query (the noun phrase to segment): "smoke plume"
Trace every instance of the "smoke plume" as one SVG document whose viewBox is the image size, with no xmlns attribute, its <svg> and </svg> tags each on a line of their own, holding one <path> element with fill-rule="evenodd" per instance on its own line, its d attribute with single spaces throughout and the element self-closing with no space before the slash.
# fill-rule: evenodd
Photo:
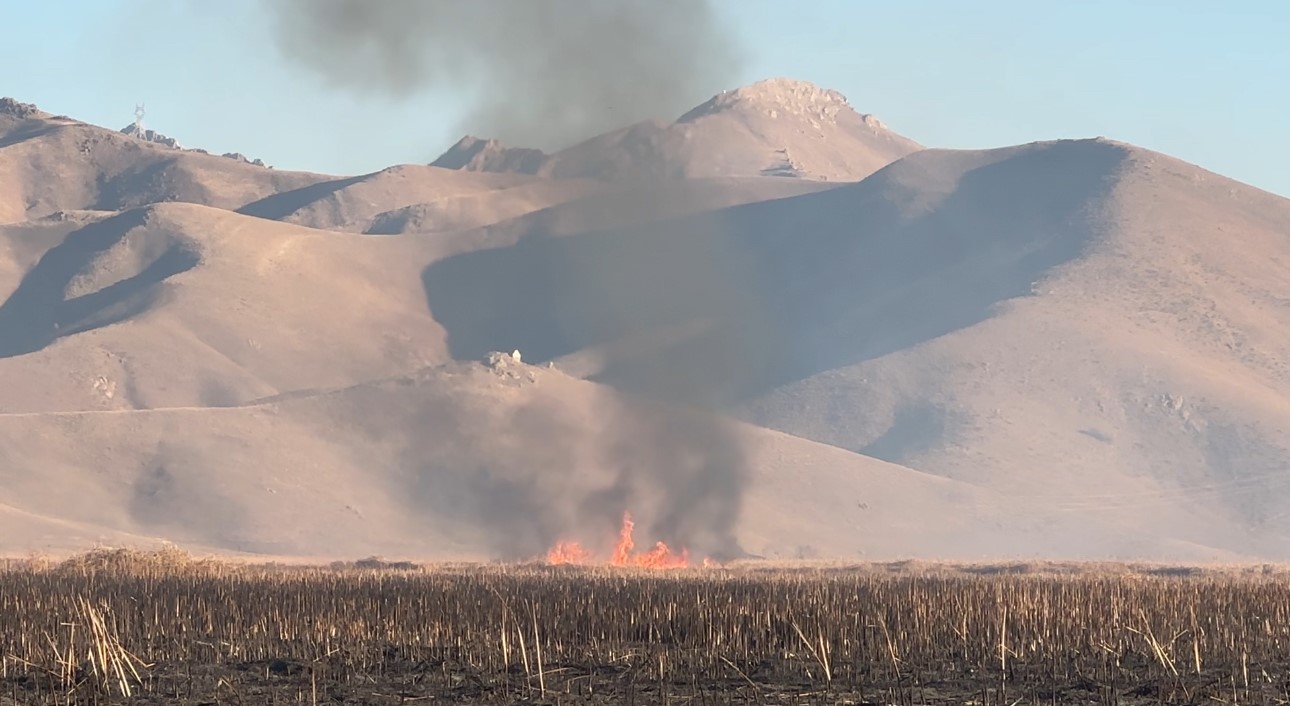
<svg viewBox="0 0 1290 706">
<path fill-rule="evenodd" d="M 487 525 L 493 550 L 500 556 L 525 556 L 560 539 L 575 539 L 587 545 L 614 538 L 624 509 L 634 513 L 641 542 L 660 540 L 720 559 L 742 555 L 736 532 L 749 472 L 740 436 L 720 410 L 765 375 L 776 354 L 764 315 L 767 303 L 755 296 L 756 268 L 740 256 L 744 243 L 723 219 L 699 216 L 556 237 L 544 232 L 541 220 L 514 246 L 465 252 L 433 263 L 422 273 L 427 301 L 437 321 L 446 328 L 453 358 L 478 361 L 492 351 L 519 349 L 527 362 L 557 361 L 557 368 L 588 376 L 623 392 L 601 400 L 594 410 L 572 413 L 587 391 L 561 383 L 556 372 L 542 371 L 528 405 L 501 425 L 497 452 L 450 504 Z M 507 451 L 517 444 L 526 450 L 518 455 Z"/>
<path fill-rule="evenodd" d="M 521 349 L 526 360 L 539 363 L 594 349 L 601 359 L 602 380 L 632 393 L 608 398 L 590 424 L 571 421 L 563 400 L 541 399 L 519 408 L 458 486 L 448 487 L 434 464 L 445 461 L 432 449 L 417 449 L 408 462 L 422 466 L 417 496 L 436 513 L 471 517 L 499 556 L 530 556 L 558 539 L 613 539 L 624 509 L 636 514 L 641 541 L 664 540 L 719 557 L 738 554 L 734 533 L 746 479 L 742 447 L 717 408 L 745 368 L 739 360 L 747 328 L 745 289 L 725 268 L 734 258 L 719 224 L 693 219 L 654 228 L 548 239 L 541 231 L 515 247 L 468 253 L 434 263 L 423 273 L 428 305 L 447 330 L 454 358 L 479 360 L 489 352 Z M 272 5 L 281 52 L 343 90 L 405 96 L 432 90 L 467 98 L 460 131 L 529 147 L 556 149 L 648 118 L 673 118 L 729 85 L 737 55 L 707 0 L 275 0 Z M 646 188 L 623 204 L 629 213 L 651 206 Z"/>
<path fill-rule="evenodd" d="M 435 89 L 470 104 L 459 123 L 462 133 L 481 134 L 520 146 L 554 149 L 648 118 L 674 118 L 702 98 L 724 87 L 736 67 L 736 51 L 722 30 L 711 3 L 705 0 L 273 0 L 270 6 L 282 55 L 317 73 L 335 87 L 360 93 L 375 92 L 401 97 Z"/>
</svg>

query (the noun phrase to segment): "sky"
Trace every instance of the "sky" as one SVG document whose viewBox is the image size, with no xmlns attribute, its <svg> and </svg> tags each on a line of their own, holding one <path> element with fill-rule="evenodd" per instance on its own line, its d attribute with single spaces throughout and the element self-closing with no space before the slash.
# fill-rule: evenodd
<svg viewBox="0 0 1290 706">
<path fill-rule="evenodd" d="M 891 129 L 930 147 L 989 148 L 1049 139 L 1104 136 L 1163 152 L 1275 193 L 1290 196 L 1290 137 L 1283 126 L 1289 106 L 1290 3 L 1279 0 L 1088 0 L 1078 3 L 1037 0 L 904 0 L 898 3 L 861 0 L 717 0 L 723 20 L 744 59 L 725 85 L 713 85 L 693 98 L 695 106 L 721 90 L 772 77 L 798 78 L 842 92 L 858 111 L 875 114 Z M 238 151 L 281 168 L 340 174 L 364 173 L 399 163 L 428 163 L 459 138 L 460 97 L 444 89 L 395 99 L 341 92 L 280 58 L 258 0 L 43 0 L 39 3 L 0 0 L 6 29 L 0 48 L 0 93 L 91 123 L 119 129 L 133 121 L 135 105 L 146 104 L 145 125 L 191 146 L 218 152 Z"/>
</svg>

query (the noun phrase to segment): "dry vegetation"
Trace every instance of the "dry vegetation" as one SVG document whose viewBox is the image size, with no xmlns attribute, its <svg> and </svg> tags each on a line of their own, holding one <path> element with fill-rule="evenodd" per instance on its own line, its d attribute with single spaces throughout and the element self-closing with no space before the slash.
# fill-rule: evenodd
<svg viewBox="0 0 1290 706">
<path fill-rule="evenodd" d="M 182 702 L 187 703 L 392 703 L 425 699 L 472 703 L 973 703 L 977 704 L 1287 702 L 1290 656 L 1290 584 L 1276 571 L 1217 572 L 1054 567 L 921 567 L 689 570 L 649 573 L 536 566 L 410 567 L 369 560 L 337 568 L 255 567 L 196 561 L 177 551 L 154 554 L 102 551 L 60 563 L 11 562 L 0 570 L 0 646 L 4 703 Z"/>
</svg>

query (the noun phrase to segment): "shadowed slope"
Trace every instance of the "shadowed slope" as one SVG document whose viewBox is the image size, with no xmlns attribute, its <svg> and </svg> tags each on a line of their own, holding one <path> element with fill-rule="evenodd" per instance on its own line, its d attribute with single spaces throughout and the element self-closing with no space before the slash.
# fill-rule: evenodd
<svg viewBox="0 0 1290 706">
<path fill-rule="evenodd" d="M 23 278 L 17 288 L 0 306 L 0 357 L 11 357 L 41 350 L 56 339 L 120 322 L 142 313 L 154 304 L 163 291 L 161 286 L 169 277 L 196 267 L 201 260 L 196 247 L 185 239 L 161 236 L 148 242 L 124 242 L 128 233 L 144 224 L 144 211 L 133 211 L 86 225 L 68 235 L 62 243 L 49 250 Z M 97 289 L 69 297 L 68 290 L 76 278 L 86 275 L 95 261 L 110 249 L 122 245 L 139 261 L 137 271 Z"/>
<path fill-rule="evenodd" d="M 424 274 L 430 307 L 447 329 L 454 356 L 472 356 L 484 348 L 521 349 L 530 360 L 547 361 L 643 394 L 691 400 L 694 391 L 741 406 L 747 420 L 1005 493 L 1021 505 L 1052 505 L 1052 517 L 1140 517 L 1165 535 L 1184 541 L 1279 557 L 1290 533 L 1290 514 L 1282 509 L 1290 494 L 1290 432 L 1276 420 L 1290 419 L 1290 318 L 1288 314 L 1290 203 L 1158 154 L 1103 140 L 1050 142 L 982 152 L 925 150 L 889 166 L 857 185 L 660 223 L 555 237 L 529 232 L 515 244 L 437 261 Z"/>
<path fill-rule="evenodd" d="M 418 275 L 438 246 L 419 238 L 379 239 L 313 230 L 194 205 L 165 203 L 102 219 L 102 213 L 0 228 L 0 327 L 5 357 L 0 359 L 0 413 L 233 404 L 286 391 L 350 384 L 401 373 L 446 360 L 441 329 L 426 312 Z"/>
<path fill-rule="evenodd" d="M 246 215 L 273 220 L 286 220 L 298 211 L 305 208 L 318 201 L 332 196 L 337 192 L 362 181 L 367 177 L 360 176 L 328 180 L 311 184 L 285 192 L 272 194 L 261 199 L 238 208 L 237 212 Z"/>
<path fill-rule="evenodd" d="M 1110 189 L 1091 214 L 1098 227 L 1083 254 L 1036 281 L 1031 296 L 1009 301 L 977 325 L 828 370 L 750 401 L 743 415 L 749 420 L 938 474 L 1006 490 L 1023 503 L 1057 499 L 1069 511 L 1099 514 L 1133 510 L 1154 518 L 1163 533 L 1213 543 L 1215 526 L 1195 521 L 1198 512 L 1218 515 L 1215 525 L 1230 525 L 1226 545 L 1275 554 L 1290 538 L 1290 426 L 1290 289 L 1290 202 L 1160 154 L 1125 146 L 1126 157 Z"/>
<path fill-rule="evenodd" d="M 239 209 L 240 213 L 321 229 L 382 234 L 455 230 L 484 226 L 528 213 L 592 192 L 601 187 L 593 182 L 570 180 L 550 180 L 511 174 L 477 174 L 413 165 L 401 165 L 366 175 L 309 185 L 297 190 L 273 195 Z"/>
<path fill-rule="evenodd" d="M 1050 268 L 1079 255 L 1093 229 L 1083 209 L 1105 194 L 1124 149 L 1104 142 L 1045 143 L 994 151 L 965 153 L 930 150 L 906 158 L 857 185 L 673 220 L 552 238 L 533 231 L 513 246 L 464 254 L 434 263 L 424 274 L 428 305 L 448 331 L 453 356 L 472 359 L 489 350 L 518 348 L 539 362 L 632 338 L 651 354 L 617 353 L 601 378 L 624 386 L 661 377 L 637 366 L 692 368 L 675 362 L 701 360 L 700 373 L 678 384 L 710 384 L 729 401 L 778 384 L 910 346 L 982 321 L 997 302 L 1025 294 Z M 735 351 L 711 348 L 731 340 L 741 342 Z"/>
<path fill-rule="evenodd" d="M 784 179 L 765 177 L 727 177 L 655 181 L 644 183 L 616 183 L 587 195 L 529 214 L 480 229 L 478 240 L 491 246 L 513 244 L 522 238 L 573 235 L 604 230 L 614 230 L 685 217 L 734 206 L 781 199 L 838 188 L 843 184 L 810 180 Z"/>
</svg>

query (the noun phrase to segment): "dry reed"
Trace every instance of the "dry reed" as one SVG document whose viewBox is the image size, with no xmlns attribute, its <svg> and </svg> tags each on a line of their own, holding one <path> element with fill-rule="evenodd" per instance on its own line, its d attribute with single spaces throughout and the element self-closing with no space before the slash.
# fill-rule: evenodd
<svg viewBox="0 0 1290 706">
<path fill-rule="evenodd" d="M 1052 702 L 1069 697 L 1098 702 L 1290 699 L 1290 584 L 1278 577 L 1248 574 L 1153 575 L 1099 572 L 1068 575 L 988 574 L 949 572 L 687 570 L 652 573 L 536 566 L 487 566 L 405 571 L 231 566 L 180 557 L 102 555 L 44 567 L 11 567 L 0 572 L 0 646 L 6 679 L 41 697 L 108 699 L 169 688 L 180 665 L 207 665 L 274 673 L 296 664 L 309 676 L 303 699 L 318 698 L 325 684 L 377 683 L 416 664 L 459 701 L 529 695 L 547 700 L 601 694 L 611 701 L 629 694 L 725 693 L 769 704 L 788 692 L 879 697 L 894 703 L 967 698 L 982 703 Z M 217 684 L 240 694 L 235 677 L 224 675 Z"/>
</svg>

